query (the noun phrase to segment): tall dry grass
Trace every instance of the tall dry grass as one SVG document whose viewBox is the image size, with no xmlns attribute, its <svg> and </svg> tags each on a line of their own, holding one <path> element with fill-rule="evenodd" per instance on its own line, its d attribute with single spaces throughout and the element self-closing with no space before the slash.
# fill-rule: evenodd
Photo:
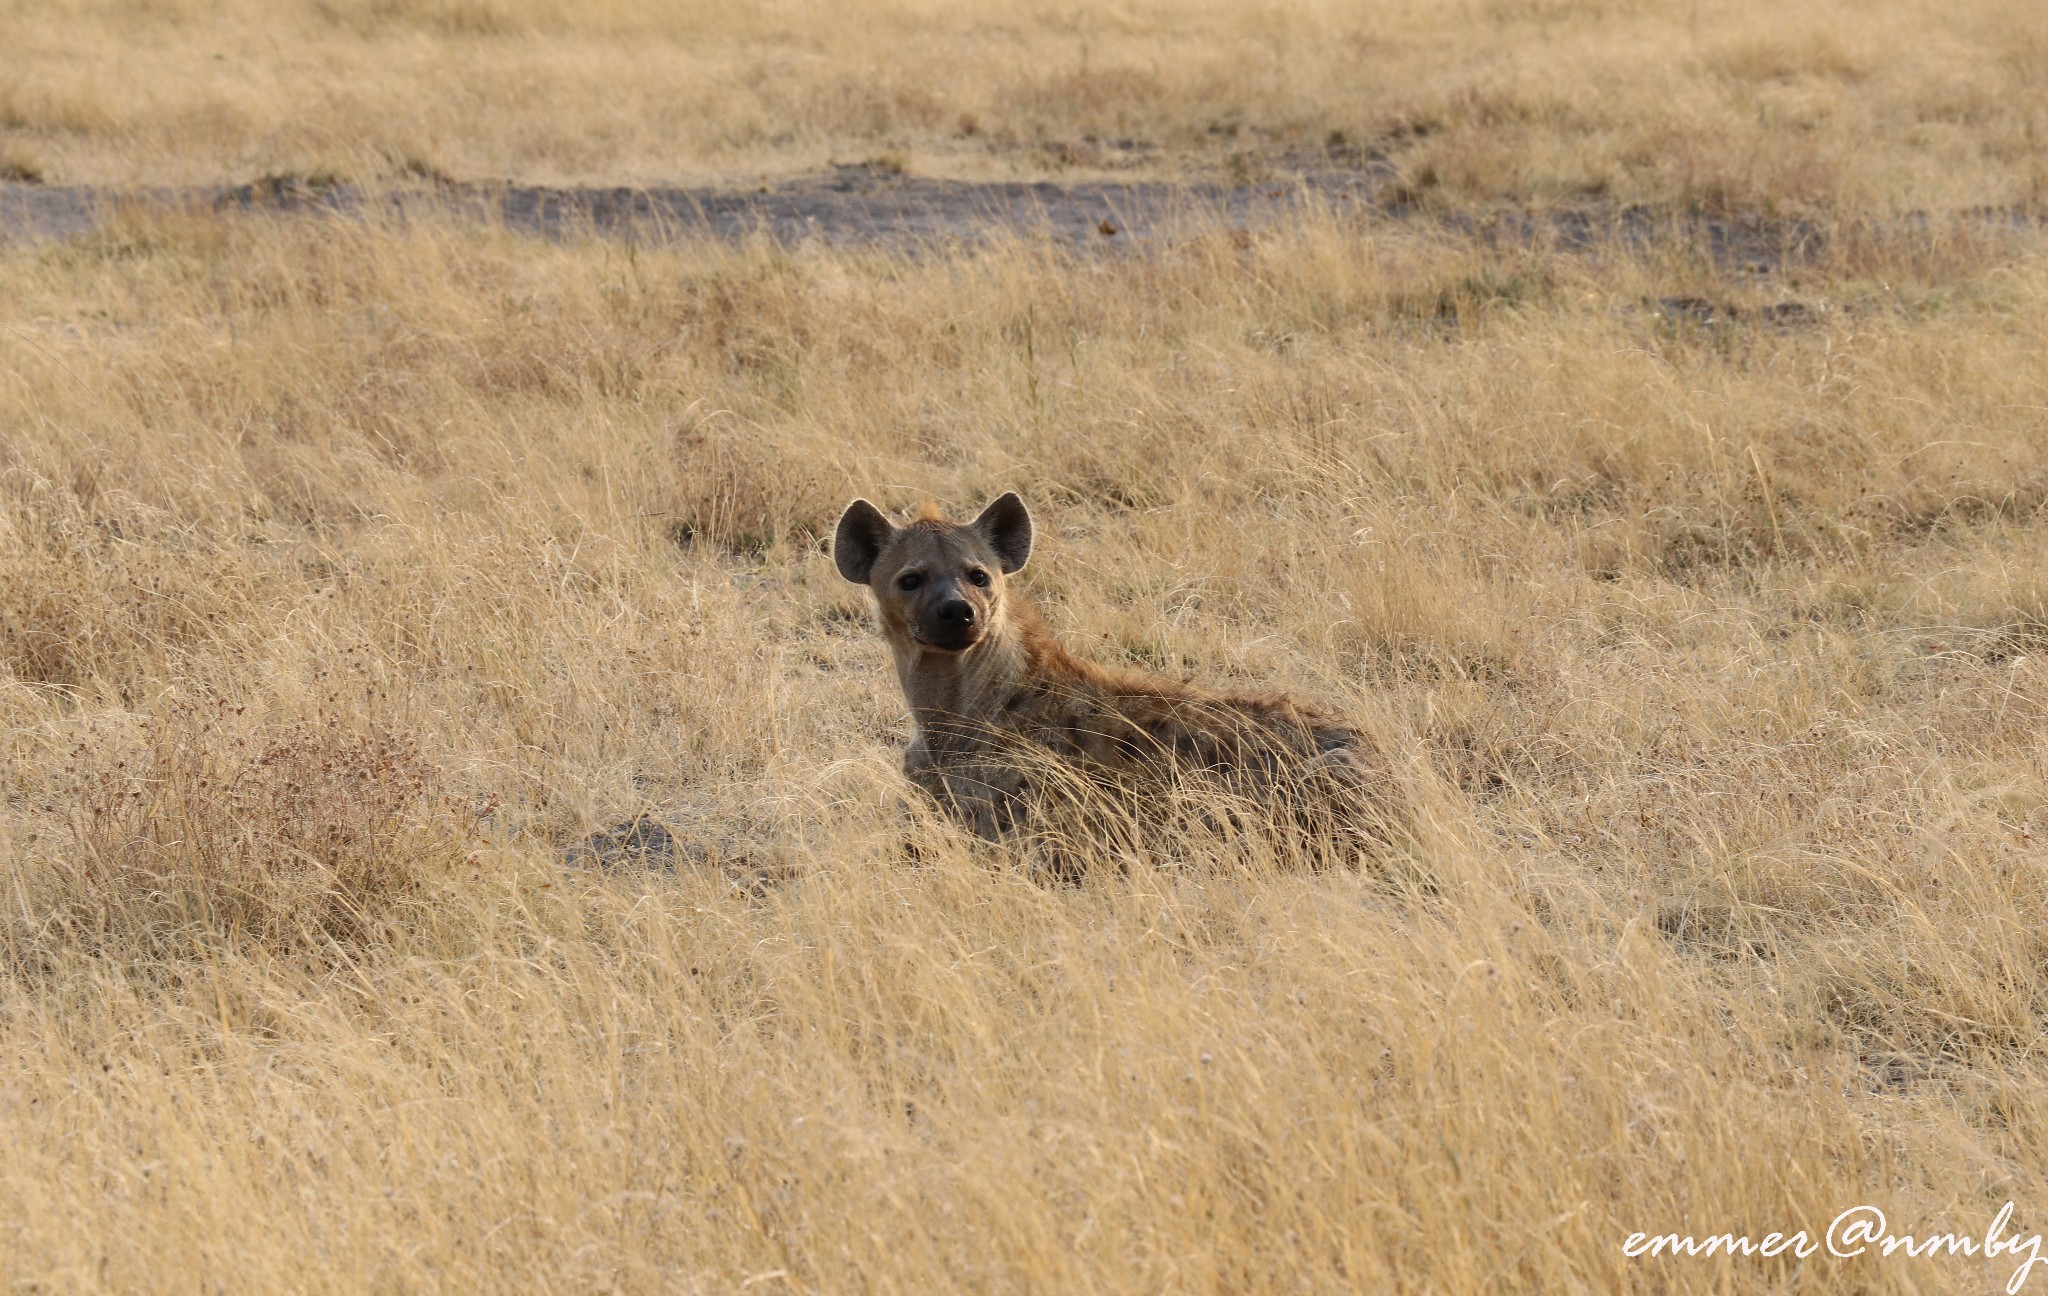
<svg viewBox="0 0 2048 1296">
<path fill-rule="evenodd" d="M 1817 210 L 1853 215 L 1985 205 L 2040 207 L 2048 181 L 2048 16 L 2033 0 L 1799 0 L 1452 0 L 1311 0 L 1258 4 L 1155 0 L 1116 4 L 953 4 L 922 0 L 670 4 L 644 0 L 153 0 L 146 4 L 69 1 L 0 7 L 0 176 L 74 183 L 207 183 L 273 174 L 367 179 L 627 183 L 746 179 L 864 161 L 946 177 L 1196 174 L 1244 180 L 1379 161 L 1396 173 L 1400 191 L 1428 201 L 1644 202 L 1723 210 Z"/>
<path fill-rule="evenodd" d="M 2048 270 L 2034 249 L 1935 236 L 1851 242 L 1769 276 L 1719 271 L 1681 243 L 1594 255 L 1494 247 L 1317 214 L 1249 241 L 1217 229 L 1121 257 L 1014 243 L 949 255 L 536 243 L 456 228 L 134 215 L 88 240 L 0 253 L 0 699 L 7 798 L 0 810 L 0 1270 L 35 1290 L 1327 1291 L 1988 1289 L 2011 1270 L 1959 1260 L 1628 1262 L 1629 1232 L 1810 1229 L 1867 1200 L 1905 1229 L 1978 1229 L 2010 1198 L 2030 1229 L 2048 1195 L 2043 900 Z M 1042 522 L 1028 588 L 1087 651 L 1221 683 L 1276 684 L 1351 712 L 1396 756 L 1428 885 L 1285 872 L 1170 841 L 1078 886 L 1049 886 L 895 804 L 902 707 L 861 603 L 819 547 L 847 497 L 976 503 L 1019 487 Z M 642 812 L 707 848 L 670 872 L 562 870 L 581 834 Z M 722 860 L 778 860 L 767 886 Z"/>
</svg>

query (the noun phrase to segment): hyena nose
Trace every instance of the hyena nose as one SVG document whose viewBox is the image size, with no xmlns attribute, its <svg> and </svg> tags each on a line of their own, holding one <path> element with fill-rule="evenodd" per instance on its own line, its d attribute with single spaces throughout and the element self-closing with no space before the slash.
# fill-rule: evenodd
<svg viewBox="0 0 2048 1296">
<path fill-rule="evenodd" d="M 937 608 L 935 614 L 940 623 L 950 626 L 964 626 L 973 624 L 975 617 L 973 606 L 964 600 L 954 599 L 943 602 Z"/>
</svg>

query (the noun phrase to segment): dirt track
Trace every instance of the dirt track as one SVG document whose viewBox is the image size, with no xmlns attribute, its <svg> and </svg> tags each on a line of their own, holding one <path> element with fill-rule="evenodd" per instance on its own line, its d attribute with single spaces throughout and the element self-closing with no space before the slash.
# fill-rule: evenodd
<svg viewBox="0 0 2048 1296">
<path fill-rule="evenodd" d="M 368 192 L 348 185 L 313 185 L 292 179 L 186 189 L 113 190 L 87 187 L 0 185 L 0 240 L 47 239 L 81 235 L 124 208 L 187 208 L 356 215 L 377 212 L 400 217 L 452 214 L 548 237 L 573 237 L 581 233 L 655 240 L 697 237 L 738 238 L 759 233 L 783 242 L 922 246 L 1010 231 L 1082 242 L 1128 244 L 1176 220 L 1208 215 L 1238 225 L 1256 225 L 1298 205 L 1311 192 L 1340 205 L 1372 201 L 1371 178 L 1361 172 L 1257 186 L 1176 185 L 1157 182 L 979 183 L 922 179 L 852 166 L 819 176 L 748 188 L 553 188 L 519 185 L 436 185 Z"/>
<path fill-rule="evenodd" d="M 163 208 L 410 218 L 447 214 L 551 238 L 588 235 L 642 241 L 767 236 L 784 243 L 873 244 L 908 251 L 1010 233 L 1111 249 L 1140 245 L 1198 220 L 1253 230 L 1310 204 L 1519 245 L 1549 243 L 1566 248 L 1681 246 L 1718 264 L 1762 271 L 1812 257 L 1843 236 L 1915 241 L 1958 235 L 2016 244 L 2034 241 L 2041 224 L 2022 214 L 1986 210 L 1830 228 L 1806 219 L 1676 216 L 1614 205 L 1446 214 L 1402 200 L 1388 175 L 1371 169 L 1335 171 L 1257 184 L 1176 184 L 1158 181 L 970 182 L 909 177 L 861 166 L 752 188 L 554 188 L 518 185 L 445 184 L 374 191 L 277 178 L 236 186 L 128 190 L 0 183 L 0 242 L 59 240 L 88 233 L 121 210 Z"/>
</svg>

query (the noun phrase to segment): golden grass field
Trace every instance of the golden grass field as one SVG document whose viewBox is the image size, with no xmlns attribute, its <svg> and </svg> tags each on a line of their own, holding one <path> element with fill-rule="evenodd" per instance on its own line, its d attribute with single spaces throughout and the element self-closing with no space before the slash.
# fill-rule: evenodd
<svg viewBox="0 0 2048 1296">
<path fill-rule="evenodd" d="M 990 177 L 1125 173 L 1263 178 L 1371 156 L 1396 168 L 1415 195 L 1433 200 L 1644 201 L 1749 209 L 1887 210 L 2048 201 L 2048 9 L 2032 0 L 1133 0 L 1122 3 L 764 0 L 17 0 L 0 8 L 0 170 L 57 183 L 202 183 L 264 174 L 605 184 L 755 177 L 869 160 L 927 175 Z"/>
<path fill-rule="evenodd" d="M 1178 176 L 1298 166 L 1340 130 L 1448 213 L 1514 203 L 1645 201 L 1670 221 L 1648 244 L 1577 250 L 1317 208 L 1253 231 L 1196 222 L 1127 253 L 1004 237 L 950 252 L 528 239 L 490 228 L 136 208 L 84 238 L 0 247 L 0 1281 L 37 1292 L 667 1292 L 2004 1291 L 2017 1263 L 1953 1257 L 1626 1259 L 1629 1233 L 1814 1231 L 1868 1203 L 1902 1232 L 2048 1228 L 2048 529 L 2048 259 L 2035 229 L 1947 219 L 1975 203 L 2039 210 L 2048 114 L 2048 23 L 2033 4 L 1577 3 L 1022 8 L 764 5 L 745 12 L 458 0 L 261 6 L 0 7 L 0 148 L 53 183 L 215 182 L 275 171 L 597 180 L 784 173 L 887 151 L 930 175 L 1018 175 L 1121 165 Z M 1207 840 L 1172 840 L 1065 887 L 898 803 L 907 717 L 861 590 L 840 581 L 820 543 L 850 497 L 970 510 L 1007 487 L 1032 501 L 1041 542 L 1022 584 L 1089 653 L 1230 687 L 1280 686 L 1350 714 L 1391 753 L 1416 826 L 1397 868 L 1302 877 Z M 1761 271 L 1713 261 L 1696 214 L 1801 214 L 1825 241 Z M 665 817 L 688 847 L 677 871 L 564 869 L 575 841 L 639 812 Z"/>
</svg>

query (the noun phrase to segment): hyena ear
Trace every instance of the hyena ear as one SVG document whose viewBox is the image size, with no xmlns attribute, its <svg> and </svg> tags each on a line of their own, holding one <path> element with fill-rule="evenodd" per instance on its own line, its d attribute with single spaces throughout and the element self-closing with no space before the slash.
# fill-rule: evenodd
<svg viewBox="0 0 2048 1296">
<path fill-rule="evenodd" d="M 1003 571 L 1008 574 L 1022 570 L 1028 561 L 1033 541 L 1033 528 L 1029 510 L 1016 492 L 1008 492 L 989 504 L 972 524 L 993 549 L 999 560 Z"/>
<path fill-rule="evenodd" d="M 857 499 L 847 507 L 837 525 L 833 546 L 833 557 L 838 571 L 848 582 L 868 584 L 875 563 L 896 529 L 876 506 L 864 499 Z"/>
</svg>

